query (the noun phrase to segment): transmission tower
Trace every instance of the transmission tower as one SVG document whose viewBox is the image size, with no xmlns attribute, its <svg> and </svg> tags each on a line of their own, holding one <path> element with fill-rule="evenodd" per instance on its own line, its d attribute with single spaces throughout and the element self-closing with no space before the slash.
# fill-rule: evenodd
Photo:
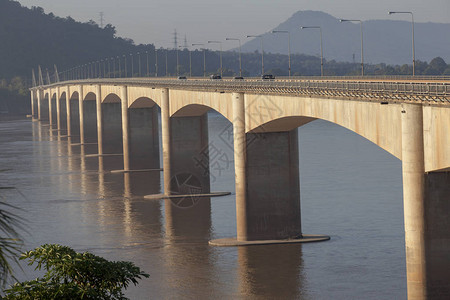
<svg viewBox="0 0 450 300">
<path fill-rule="evenodd" d="M 174 40 L 174 49 L 178 49 L 178 42 L 177 31 L 178 30 L 174 29 L 174 34 L 173 32 Z"/>
<path fill-rule="evenodd" d="M 104 18 L 104 13 L 103 12 L 99 12 L 100 20 L 100 28 L 103 28 L 104 20 L 104 19 L 103 16 Z"/>
<path fill-rule="evenodd" d="M 188 48 L 188 46 L 186 34 L 185 33 L 184 39 L 184 43 L 183 48 L 186 49 Z"/>
</svg>

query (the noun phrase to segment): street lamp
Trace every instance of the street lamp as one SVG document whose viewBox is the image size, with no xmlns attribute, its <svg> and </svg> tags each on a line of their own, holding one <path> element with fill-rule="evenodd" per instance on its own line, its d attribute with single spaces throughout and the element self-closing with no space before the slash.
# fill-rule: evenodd
<svg viewBox="0 0 450 300">
<path fill-rule="evenodd" d="M 412 23 L 412 47 L 413 65 L 413 76 L 415 76 L 415 51 L 414 34 L 414 17 L 412 12 L 405 12 L 391 11 L 390 10 L 389 15 L 394 14 L 409 14 L 411 15 Z"/>
<path fill-rule="evenodd" d="M 204 77 L 206 77 L 206 50 L 207 49 L 203 48 L 203 59 L 204 57 L 203 69 Z M 192 46 L 204 46 L 204 44 L 199 43 L 196 43 L 192 44 Z"/>
<path fill-rule="evenodd" d="M 179 53 L 178 51 L 179 47 L 175 49 L 176 53 L 176 75 L 178 78 L 179 74 Z"/>
<path fill-rule="evenodd" d="M 131 65 L 131 77 L 130 75 L 131 79 L 134 75 L 134 62 L 133 55 L 134 54 L 130 53 Z"/>
<path fill-rule="evenodd" d="M 119 74 L 118 77 L 120 78 L 122 77 L 121 70 L 121 61 L 119 56 L 116 57 L 118 61 Z M 114 78 L 116 77 L 115 72 L 115 61 L 114 64 Z"/>
<path fill-rule="evenodd" d="M 359 22 L 360 24 L 361 42 L 361 75 L 364 76 L 364 59 L 363 42 L 363 29 L 362 22 L 361 20 L 351 19 L 342 19 L 338 20 L 342 23 L 343 22 Z"/>
<path fill-rule="evenodd" d="M 187 47 L 180 45 L 179 48 L 182 48 L 187 49 L 189 57 L 189 70 L 190 70 L 189 74 L 191 74 L 188 76 L 192 77 L 192 67 L 191 52 L 188 47 Z"/>
<path fill-rule="evenodd" d="M 239 43 L 239 73 L 242 78 L 242 69 L 241 52 L 241 44 L 240 39 L 236 38 L 226 38 L 226 40 L 237 40 Z"/>
<path fill-rule="evenodd" d="M 320 26 L 302 26 L 301 29 L 319 29 L 320 31 L 320 42 L 321 60 L 321 76 L 323 76 L 323 56 L 322 39 L 322 30 Z"/>
<path fill-rule="evenodd" d="M 158 77 L 158 56 L 156 46 L 155 49 L 155 77 Z"/>
<path fill-rule="evenodd" d="M 108 77 L 111 78 L 111 61 L 113 58 L 109 58 L 105 59 L 108 61 Z"/>
<path fill-rule="evenodd" d="M 223 76 L 223 71 L 222 56 L 222 42 L 220 41 L 208 41 L 208 43 L 216 43 L 220 44 L 220 74 L 222 78 Z"/>
<path fill-rule="evenodd" d="M 125 77 L 127 77 L 127 59 L 126 55 L 123 55 L 124 59 L 124 69 Z"/>
<path fill-rule="evenodd" d="M 247 35 L 247 38 L 260 38 L 261 44 L 261 60 L 262 64 L 261 62 L 262 68 L 261 75 L 264 75 L 264 55 L 263 40 L 263 36 L 261 35 Z"/>
<path fill-rule="evenodd" d="M 290 45 L 290 33 L 289 31 L 281 30 L 273 30 L 272 33 L 284 33 L 288 34 L 288 67 L 289 79 L 291 76 L 291 62 Z"/>
<path fill-rule="evenodd" d="M 147 77 L 149 77 L 149 58 L 148 51 L 145 51 L 146 55 L 146 61 L 147 73 Z"/>
<path fill-rule="evenodd" d="M 168 74 L 168 49 L 166 49 L 165 54 L 165 75 L 167 78 Z"/>
<path fill-rule="evenodd" d="M 137 52 L 138 58 L 138 63 L 139 65 L 138 70 L 139 74 L 138 72 L 139 77 L 141 77 L 141 61 L 140 52 Z"/>
</svg>

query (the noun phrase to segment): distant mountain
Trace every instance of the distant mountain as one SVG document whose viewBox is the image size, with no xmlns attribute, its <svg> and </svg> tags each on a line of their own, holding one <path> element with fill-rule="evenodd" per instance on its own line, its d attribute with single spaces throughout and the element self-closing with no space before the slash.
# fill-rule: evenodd
<svg viewBox="0 0 450 300">
<path fill-rule="evenodd" d="M 329 60 L 352 62 L 354 53 L 356 62 L 360 61 L 360 23 L 340 23 L 338 18 L 319 11 L 298 11 L 286 21 L 277 26 L 273 30 L 289 30 L 291 37 L 291 53 L 299 53 L 311 55 L 320 55 L 320 42 L 318 30 L 309 29 L 301 30 L 300 26 L 321 26 L 323 33 L 323 45 L 324 57 Z M 367 63 L 412 64 L 412 43 L 411 22 L 391 20 L 371 20 L 363 22 L 364 46 L 364 58 Z M 428 61 L 439 56 L 450 62 L 450 24 L 432 23 L 415 23 L 415 51 L 417 60 Z M 287 38 L 285 34 L 275 34 L 270 33 L 262 33 L 264 40 L 264 52 L 287 54 Z M 242 51 L 247 52 L 260 51 L 260 40 L 252 40 L 242 45 Z"/>
</svg>

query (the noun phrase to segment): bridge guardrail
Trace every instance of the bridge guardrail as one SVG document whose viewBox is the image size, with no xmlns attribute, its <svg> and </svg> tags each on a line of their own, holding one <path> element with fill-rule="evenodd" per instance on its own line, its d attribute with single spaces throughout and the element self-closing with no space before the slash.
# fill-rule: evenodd
<svg viewBox="0 0 450 300">
<path fill-rule="evenodd" d="M 70 81 L 56 83 L 48 86 L 85 83 L 94 84 L 108 84 L 141 85 L 156 87 L 165 87 L 175 89 L 183 89 L 213 91 L 254 93 L 262 93 L 284 95 L 311 95 L 326 96 L 347 97 L 369 99 L 415 101 L 421 101 L 450 104 L 450 81 L 433 81 L 428 78 L 427 81 L 417 78 L 413 81 L 409 79 L 395 80 L 391 78 L 388 80 L 376 80 L 369 78 L 359 78 L 359 80 L 352 80 L 334 77 L 330 79 L 320 77 L 310 78 L 294 79 L 285 80 L 265 80 L 253 78 L 242 80 L 225 79 L 223 80 L 197 79 L 180 80 L 169 78 L 165 79 L 143 78 L 94 79 Z"/>
</svg>

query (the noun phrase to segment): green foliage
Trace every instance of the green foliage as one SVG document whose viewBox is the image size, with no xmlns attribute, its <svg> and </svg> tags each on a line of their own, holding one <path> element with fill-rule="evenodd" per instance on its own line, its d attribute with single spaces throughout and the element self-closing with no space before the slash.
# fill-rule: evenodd
<svg viewBox="0 0 450 300">
<path fill-rule="evenodd" d="M 12 268 L 10 262 L 17 262 L 16 258 L 20 252 L 20 248 L 22 244 L 18 230 L 23 228 L 23 223 L 22 219 L 10 211 L 17 209 L 17 208 L 2 201 L 0 201 L 0 287 L 4 286 L 10 277 L 14 278 L 12 275 Z M 5 187 L 0 187 L 0 189 L 12 189 Z"/>
<path fill-rule="evenodd" d="M 144 277 L 148 278 L 150 276 L 141 270 L 131 262 L 122 261 L 112 262 L 88 252 L 79 253 L 68 247 L 55 244 L 47 244 L 25 253 L 19 258 L 22 260 L 27 259 L 29 265 L 37 264 L 36 269 L 40 270 L 45 268 L 46 272 L 42 278 L 15 284 L 5 291 L 6 294 L 5 299 L 114 299 L 126 299 L 121 289 L 126 289 L 131 283 L 137 286 L 138 280 Z"/>
</svg>

